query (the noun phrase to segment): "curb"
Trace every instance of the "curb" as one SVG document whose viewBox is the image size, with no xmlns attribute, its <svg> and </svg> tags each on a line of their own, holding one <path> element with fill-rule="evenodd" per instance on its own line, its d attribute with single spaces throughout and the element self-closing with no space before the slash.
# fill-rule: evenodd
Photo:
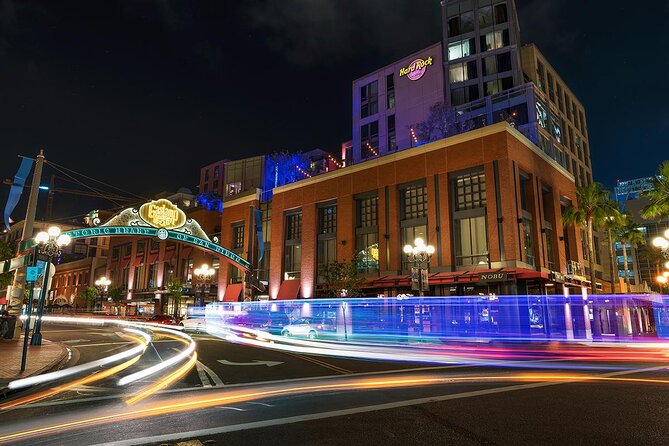
<svg viewBox="0 0 669 446">
<path fill-rule="evenodd" d="M 61 354 L 59 358 L 55 361 L 50 364 L 43 367 L 29 374 L 25 374 L 22 378 L 24 378 L 42 374 L 55 370 L 59 369 L 68 361 L 69 357 L 69 348 L 62 343 L 45 340 L 42 342 L 57 345 L 61 348 Z M 0 387 L 0 397 L 5 398 L 16 392 L 20 392 L 22 389 L 11 391 L 7 386 Z"/>
</svg>

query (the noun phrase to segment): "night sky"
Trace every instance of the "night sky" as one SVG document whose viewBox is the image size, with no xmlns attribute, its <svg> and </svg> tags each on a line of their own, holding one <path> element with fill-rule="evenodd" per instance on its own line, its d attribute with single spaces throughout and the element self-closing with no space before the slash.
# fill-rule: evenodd
<svg viewBox="0 0 669 446">
<path fill-rule="evenodd" d="M 0 0 L 0 176 L 12 178 L 18 166 L 17 154 L 33 156 L 43 147 L 49 160 L 144 196 L 185 186 L 196 191 L 200 166 L 223 158 L 236 159 L 281 149 L 304 150 L 319 148 L 338 153 L 341 142 L 351 138 L 351 80 L 441 39 L 439 0 L 349 0 L 199 1 L 48 1 Z M 614 1 L 518 0 L 522 42 L 535 42 L 586 108 L 595 180 L 611 187 L 617 178 L 627 179 L 651 175 L 661 161 L 668 158 L 669 51 L 666 43 L 669 24 L 669 1 L 644 2 Z M 56 216 L 84 211 L 85 200 L 73 205 L 70 196 L 55 197 Z M 3 210 L 8 187 L 3 185 L 0 199 Z"/>
</svg>

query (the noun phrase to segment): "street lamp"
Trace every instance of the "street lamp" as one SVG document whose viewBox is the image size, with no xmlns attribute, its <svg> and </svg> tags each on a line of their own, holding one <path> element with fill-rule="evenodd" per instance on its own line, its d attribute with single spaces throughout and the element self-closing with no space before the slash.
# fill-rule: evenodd
<svg viewBox="0 0 669 446">
<path fill-rule="evenodd" d="M 410 262 L 413 262 L 414 266 L 412 268 L 412 290 L 419 290 L 419 296 L 424 296 L 424 291 L 429 290 L 429 286 L 427 277 L 430 257 L 434 254 L 435 250 L 434 246 L 430 245 L 426 245 L 423 239 L 419 237 L 414 240 L 414 245 L 406 244 L 403 249 Z"/>
<path fill-rule="evenodd" d="M 108 286 L 111 284 L 111 280 L 104 276 L 95 281 L 95 285 L 98 290 L 98 294 L 100 297 L 100 306 L 98 307 L 96 298 L 96 310 L 102 310 L 102 303 L 103 299 L 106 295 L 108 290 Z"/>
<path fill-rule="evenodd" d="M 208 287 L 216 271 L 207 264 L 203 264 L 200 268 L 195 268 L 194 273 L 197 281 L 201 286 L 201 298 L 200 305 L 195 306 L 204 306 L 204 296 L 205 288 Z"/>
<path fill-rule="evenodd" d="M 31 345 L 42 345 L 41 324 L 41 320 L 47 292 L 48 280 L 50 269 L 50 264 L 54 257 L 58 257 L 62 252 L 62 248 L 71 243 L 71 237 L 66 234 L 62 234 L 60 228 L 56 226 L 51 226 L 46 233 L 43 231 L 38 233 L 35 238 L 37 245 L 37 249 L 39 253 L 47 258 L 37 316 L 34 333 L 31 339 Z"/>
<path fill-rule="evenodd" d="M 669 229 L 664 231 L 664 236 L 655 237 L 652 241 L 653 246 L 659 248 L 663 253 L 665 257 L 669 258 Z"/>
</svg>

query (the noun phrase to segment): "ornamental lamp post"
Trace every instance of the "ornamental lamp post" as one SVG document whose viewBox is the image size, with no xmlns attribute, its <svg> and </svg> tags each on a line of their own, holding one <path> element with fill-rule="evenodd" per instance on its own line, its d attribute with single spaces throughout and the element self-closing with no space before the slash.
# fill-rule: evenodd
<svg viewBox="0 0 669 446">
<path fill-rule="evenodd" d="M 60 228 L 56 226 L 52 226 L 45 232 L 39 232 L 34 239 L 37 244 L 37 251 L 42 255 L 47 257 L 45 270 L 43 278 L 43 282 L 33 337 L 31 339 L 31 345 L 42 345 L 41 327 L 42 323 L 42 316 L 46 297 L 51 263 L 54 257 L 60 256 L 63 248 L 71 243 L 71 237 L 66 234 L 61 234 Z"/>
<path fill-rule="evenodd" d="M 215 270 L 207 264 L 203 264 L 200 268 L 195 268 L 194 273 L 197 281 L 201 286 L 201 297 L 200 306 L 204 306 L 204 296 L 205 290 L 210 284 L 214 274 L 215 274 Z"/>
<path fill-rule="evenodd" d="M 95 281 L 95 285 L 98 290 L 98 295 L 100 298 L 100 303 L 99 307 L 96 298 L 96 304 L 95 306 L 98 311 L 102 310 L 103 302 L 104 297 L 106 297 L 109 285 L 111 284 L 111 280 L 104 276 Z"/>
<path fill-rule="evenodd" d="M 429 291 L 429 286 L 427 277 L 430 259 L 435 252 L 434 246 L 430 245 L 426 245 L 423 239 L 419 237 L 414 240 L 414 245 L 406 244 L 403 249 L 410 262 L 414 264 L 411 274 L 412 280 L 412 290 L 418 290 L 421 297 L 424 296 L 424 291 Z"/>
</svg>

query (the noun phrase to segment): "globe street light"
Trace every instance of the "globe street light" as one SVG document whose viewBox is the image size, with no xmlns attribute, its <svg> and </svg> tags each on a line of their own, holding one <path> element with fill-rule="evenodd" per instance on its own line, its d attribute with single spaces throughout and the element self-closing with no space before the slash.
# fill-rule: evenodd
<svg viewBox="0 0 669 446">
<path fill-rule="evenodd" d="M 42 345 L 41 324 L 41 320 L 47 292 L 48 281 L 50 270 L 50 265 L 54 257 L 60 256 L 63 248 L 71 243 L 71 236 L 61 233 L 60 227 L 52 226 L 45 232 L 40 232 L 34 237 L 37 244 L 37 251 L 47 258 L 37 316 L 34 333 L 31 339 L 31 345 Z M 27 317 L 30 318 L 30 313 Z"/>
<path fill-rule="evenodd" d="M 200 268 L 195 268 L 194 272 L 196 280 L 201 286 L 201 301 L 199 306 L 204 306 L 204 294 L 205 290 L 210 284 L 214 274 L 215 274 L 215 270 L 207 264 L 203 264 Z"/>
<path fill-rule="evenodd" d="M 100 306 L 98 307 L 96 298 L 96 310 L 102 310 L 102 303 L 103 299 L 106 295 L 108 290 L 108 286 L 111 284 L 111 280 L 104 276 L 95 281 L 95 285 L 98 290 L 98 294 L 100 297 Z"/>
<path fill-rule="evenodd" d="M 410 262 L 413 262 L 414 266 L 412 269 L 412 290 L 419 290 L 419 296 L 424 296 L 424 291 L 429 290 L 429 286 L 427 277 L 430 257 L 436 252 L 434 246 L 430 245 L 426 245 L 423 239 L 419 237 L 414 240 L 414 245 L 406 244 L 403 249 Z"/>
</svg>

